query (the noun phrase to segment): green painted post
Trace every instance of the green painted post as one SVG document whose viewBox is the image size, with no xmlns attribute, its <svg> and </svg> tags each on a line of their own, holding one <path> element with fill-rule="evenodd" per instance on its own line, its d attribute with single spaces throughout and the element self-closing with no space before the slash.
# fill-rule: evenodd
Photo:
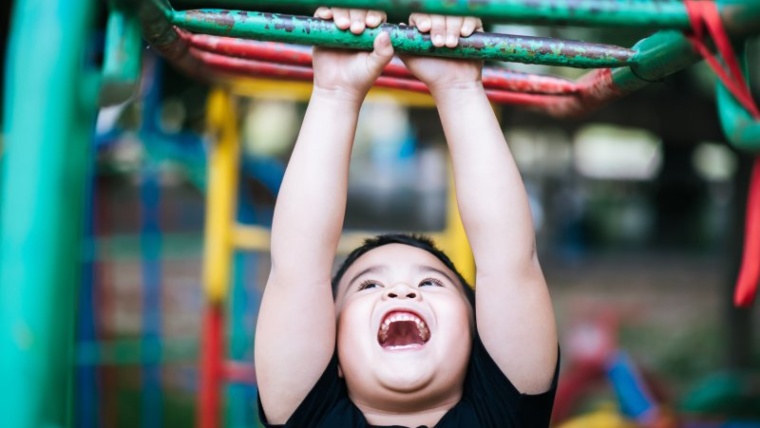
<svg viewBox="0 0 760 428">
<path fill-rule="evenodd" d="M 106 31 L 105 51 L 103 65 L 103 79 L 101 88 L 100 105 L 104 106 L 122 103 L 131 98 L 138 91 L 140 80 L 143 43 L 140 28 L 140 23 L 134 11 L 129 12 L 119 8 L 113 8 L 109 15 Z"/>
<path fill-rule="evenodd" d="M 0 386 L 0 412 L 3 428 L 31 428 L 70 426 L 74 315 L 77 290 L 80 284 L 84 196 L 90 154 L 92 126 L 98 94 L 96 72 L 85 73 L 86 49 L 96 2 L 92 0 L 15 1 L 9 45 L 5 86 L 6 135 L 0 206 Z"/>
<path fill-rule="evenodd" d="M 494 60 L 584 68 L 618 67 L 628 65 L 635 51 L 611 45 L 565 40 L 491 33 L 476 33 L 467 38 L 463 38 L 457 48 L 435 48 L 427 34 L 422 34 L 412 27 L 388 24 L 372 29 L 368 29 L 358 35 L 337 28 L 332 22 L 319 19 L 272 13 L 204 9 L 173 12 L 171 20 L 175 25 L 195 32 L 233 37 L 340 48 L 371 50 L 376 36 L 382 31 L 388 32 L 396 52 L 436 56 Z"/>
</svg>

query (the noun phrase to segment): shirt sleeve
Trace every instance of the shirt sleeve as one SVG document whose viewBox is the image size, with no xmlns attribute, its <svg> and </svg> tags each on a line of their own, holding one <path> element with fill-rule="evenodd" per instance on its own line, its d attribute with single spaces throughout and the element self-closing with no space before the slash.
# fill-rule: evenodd
<svg viewBox="0 0 760 428">
<path fill-rule="evenodd" d="M 552 409 L 558 381 L 559 363 L 559 354 L 557 364 L 551 385 L 546 392 L 534 395 L 526 394 L 521 394 L 501 370 L 482 344 L 480 337 L 476 335 L 473 345 L 473 349 L 464 389 L 464 399 L 469 401 L 484 426 L 499 427 L 509 426 L 513 427 L 540 428 L 549 427 Z"/>
<path fill-rule="evenodd" d="M 323 420 L 331 408 L 335 407 L 340 398 L 345 386 L 338 377 L 338 363 L 337 356 L 335 353 L 324 372 L 315 385 L 284 425 L 273 425 L 268 423 L 260 399 L 260 394 L 258 394 L 258 410 L 259 420 L 264 427 L 269 428 L 275 428 L 308 427 L 315 426 L 319 421 Z"/>
</svg>

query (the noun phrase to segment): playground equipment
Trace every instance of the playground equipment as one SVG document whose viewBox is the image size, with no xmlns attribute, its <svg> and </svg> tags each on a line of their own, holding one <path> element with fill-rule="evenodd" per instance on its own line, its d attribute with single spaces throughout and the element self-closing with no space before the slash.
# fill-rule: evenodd
<svg viewBox="0 0 760 428">
<path fill-rule="evenodd" d="M 171 63 L 188 74 L 223 87 L 211 96 L 210 121 L 220 138 L 212 162 L 210 182 L 225 182 L 224 192 L 208 196 L 220 202 L 209 207 L 209 237 L 208 246 L 221 252 L 219 265 L 207 262 L 204 278 L 208 301 L 204 334 L 206 338 L 200 420 L 202 426 L 215 426 L 219 408 L 218 388 L 228 368 L 223 365 L 222 308 L 229 276 L 229 255 L 232 244 L 258 249 L 267 238 L 264 230 L 232 227 L 234 177 L 225 174 L 237 167 L 234 128 L 234 106 L 229 97 L 238 87 L 241 95 L 258 89 L 251 77 L 309 80 L 308 56 L 296 48 L 274 42 L 326 45 L 359 49 L 366 48 L 373 31 L 357 36 L 345 33 L 312 18 L 229 10 L 175 11 L 166 0 L 112 1 L 103 69 L 96 68 L 86 46 L 92 32 L 95 0 L 50 0 L 40 9 L 36 3 L 18 0 L 14 12 L 7 67 L 5 109 L 7 116 L 0 223 L 0 381 L 5 387 L 0 394 L 4 426 L 13 427 L 61 426 L 71 424 L 72 345 L 75 296 L 81 281 L 80 254 L 85 192 L 91 153 L 90 136 L 97 102 L 119 102 L 135 92 L 140 80 L 141 36 Z M 418 8 L 422 11 L 472 15 L 512 22 L 605 26 L 643 26 L 661 30 L 630 48 L 580 42 L 478 33 L 454 49 L 433 49 L 427 37 L 402 26 L 384 25 L 397 51 L 405 53 L 491 59 L 595 69 L 576 81 L 514 73 L 490 65 L 483 74 L 491 101 L 514 104 L 556 116 L 580 115 L 697 62 L 710 52 L 700 40 L 703 19 L 725 60 L 731 63 L 726 34 L 737 43 L 760 32 L 760 3 L 752 0 L 701 1 L 619 1 L 500 0 L 464 2 L 393 0 L 291 0 L 286 3 L 308 8 L 321 5 L 381 8 L 406 13 Z M 729 64 L 730 72 L 718 87 L 720 118 L 730 143 L 747 150 L 760 150 L 760 121 L 737 66 Z M 760 167 L 756 164 L 749 204 L 745 261 L 737 290 L 737 303 L 750 304 L 760 271 L 756 261 L 760 251 Z M 424 88 L 396 64 L 390 65 L 378 86 L 417 93 L 408 99 L 421 104 L 428 102 Z M 244 9 L 283 5 L 285 1 L 236 1 Z M 258 39 L 239 43 L 228 36 Z M 226 219 L 212 210 L 226 208 Z M 26 54 L 31 45 L 36 54 Z"/>
</svg>

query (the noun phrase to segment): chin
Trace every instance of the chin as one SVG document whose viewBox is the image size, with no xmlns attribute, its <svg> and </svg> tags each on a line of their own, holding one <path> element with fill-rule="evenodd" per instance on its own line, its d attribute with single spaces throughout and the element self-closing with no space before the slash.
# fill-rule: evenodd
<svg viewBox="0 0 760 428">
<path fill-rule="evenodd" d="M 388 364 L 377 373 L 381 385 L 387 389 L 399 392 L 412 392 L 420 390 L 429 385 L 434 378 L 434 373 L 430 370 L 430 366 L 422 367 L 414 365 L 392 364 Z"/>
</svg>

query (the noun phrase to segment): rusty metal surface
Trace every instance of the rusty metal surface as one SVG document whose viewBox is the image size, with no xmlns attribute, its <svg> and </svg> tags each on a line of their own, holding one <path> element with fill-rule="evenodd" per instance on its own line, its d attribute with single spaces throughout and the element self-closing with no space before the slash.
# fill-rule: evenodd
<svg viewBox="0 0 760 428">
<path fill-rule="evenodd" d="M 571 25 L 620 28 L 619 27 L 679 28 L 684 29 L 689 28 L 688 16 L 681 0 L 485 0 L 289 0 L 186 0 L 181 3 L 189 8 L 196 7 L 237 7 L 248 10 L 254 10 L 263 7 L 275 7 L 294 6 L 304 9 L 324 6 L 366 8 L 384 10 L 389 13 L 406 14 L 413 12 L 423 12 L 467 16 L 478 16 L 483 18 L 505 22 L 548 25 Z"/>
<path fill-rule="evenodd" d="M 169 21 L 166 15 L 166 10 L 161 8 L 149 0 L 145 0 L 140 2 L 136 12 L 139 19 L 143 36 L 153 49 L 168 60 L 171 64 L 185 73 L 200 80 L 211 81 L 211 75 L 203 63 L 189 53 L 189 46 L 185 40 L 181 38 L 174 27 Z"/>
<path fill-rule="evenodd" d="M 629 49 L 586 43 L 546 39 L 508 38 L 512 36 L 482 34 L 483 39 L 464 39 L 463 45 L 471 51 L 457 54 L 482 58 L 486 41 L 492 50 L 501 48 L 500 58 L 504 58 L 505 52 L 523 62 L 591 66 L 599 68 L 588 73 L 576 82 L 551 77 L 517 73 L 493 67 L 485 67 L 483 79 L 491 100 L 495 102 L 521 105 L 556 117 L 579 116 L 598 108 L 605 103 L 628 94 L 701 60 L 693 50 L 681 31 L 659 31 Z M 242 76 L 258 73 L 265 76 L 296 77 L 301 81 L 311 74 L 309 49 L 268 42 L 243 40 L 194 34 L 173 28 L 167 23 L 172 19 L 190 28 L 216 34 L 231 35 L 243 34 L 247 37 L 314 43 L 368 50 L 374 35 L 365 34 L 366 40 L 351 34 L 339 34 L 331 22 L 308 18 L 296 18 L 283 15 L 250 12 L 212 11 L 173 12 L 168 6 L 158 18 L 154 5 L 153 15 L 141 12 L 144 33 L 154 47 L 185 71 L 198 77 L 228 75 Z M 760 2 L 753 3 L 740 0 L 725 0 L 719 5 L 727 28 L 733 35 L 760 34 Z M 424 85 L 409 78 L 409 73 L 400 62 L 394 62 L 387 68 L 377 85 L 424 92 Z M 391 31 L 397 31 L 397 51 L 429 54 L 432 47 L 412 28 L 390 25 Z M 610 57 L 616 66 L 622 62 L 630 66 L 601 67 Z M 445 56 L 457 56 L 452 48 L 435 53 Z M 535 3 L 550 4 L 552 0 Z M 480 47 L 477 55 L 472 52 Z M 249 61 L 255 58 L 259 63 Z"/>
<path fill-rule="evenodd" d="M 384 24 L 376 28 L 368 29 L 358 35 L 337 28 L 333 22 L 316 18 L 270 13 L 205 9 L 174 12 L 171 19 L 173 23 L 182 28 L 199 33 L 260 40 L 312 45 L 336 48 L 371 50 L 375 37 L 381 32 L 388 32 L 396 52 L 419 55 L 492 60 L 583 68 L 619 67 L 629 64 L 636 51 L 613 45 L 568 40 L 490 33 L 476 33 L 460 40 L 460 45 L 455 48 L 435 48 L 428 34 L 421 34 L 414 28 L 402 25 Z"/>
</svg>

